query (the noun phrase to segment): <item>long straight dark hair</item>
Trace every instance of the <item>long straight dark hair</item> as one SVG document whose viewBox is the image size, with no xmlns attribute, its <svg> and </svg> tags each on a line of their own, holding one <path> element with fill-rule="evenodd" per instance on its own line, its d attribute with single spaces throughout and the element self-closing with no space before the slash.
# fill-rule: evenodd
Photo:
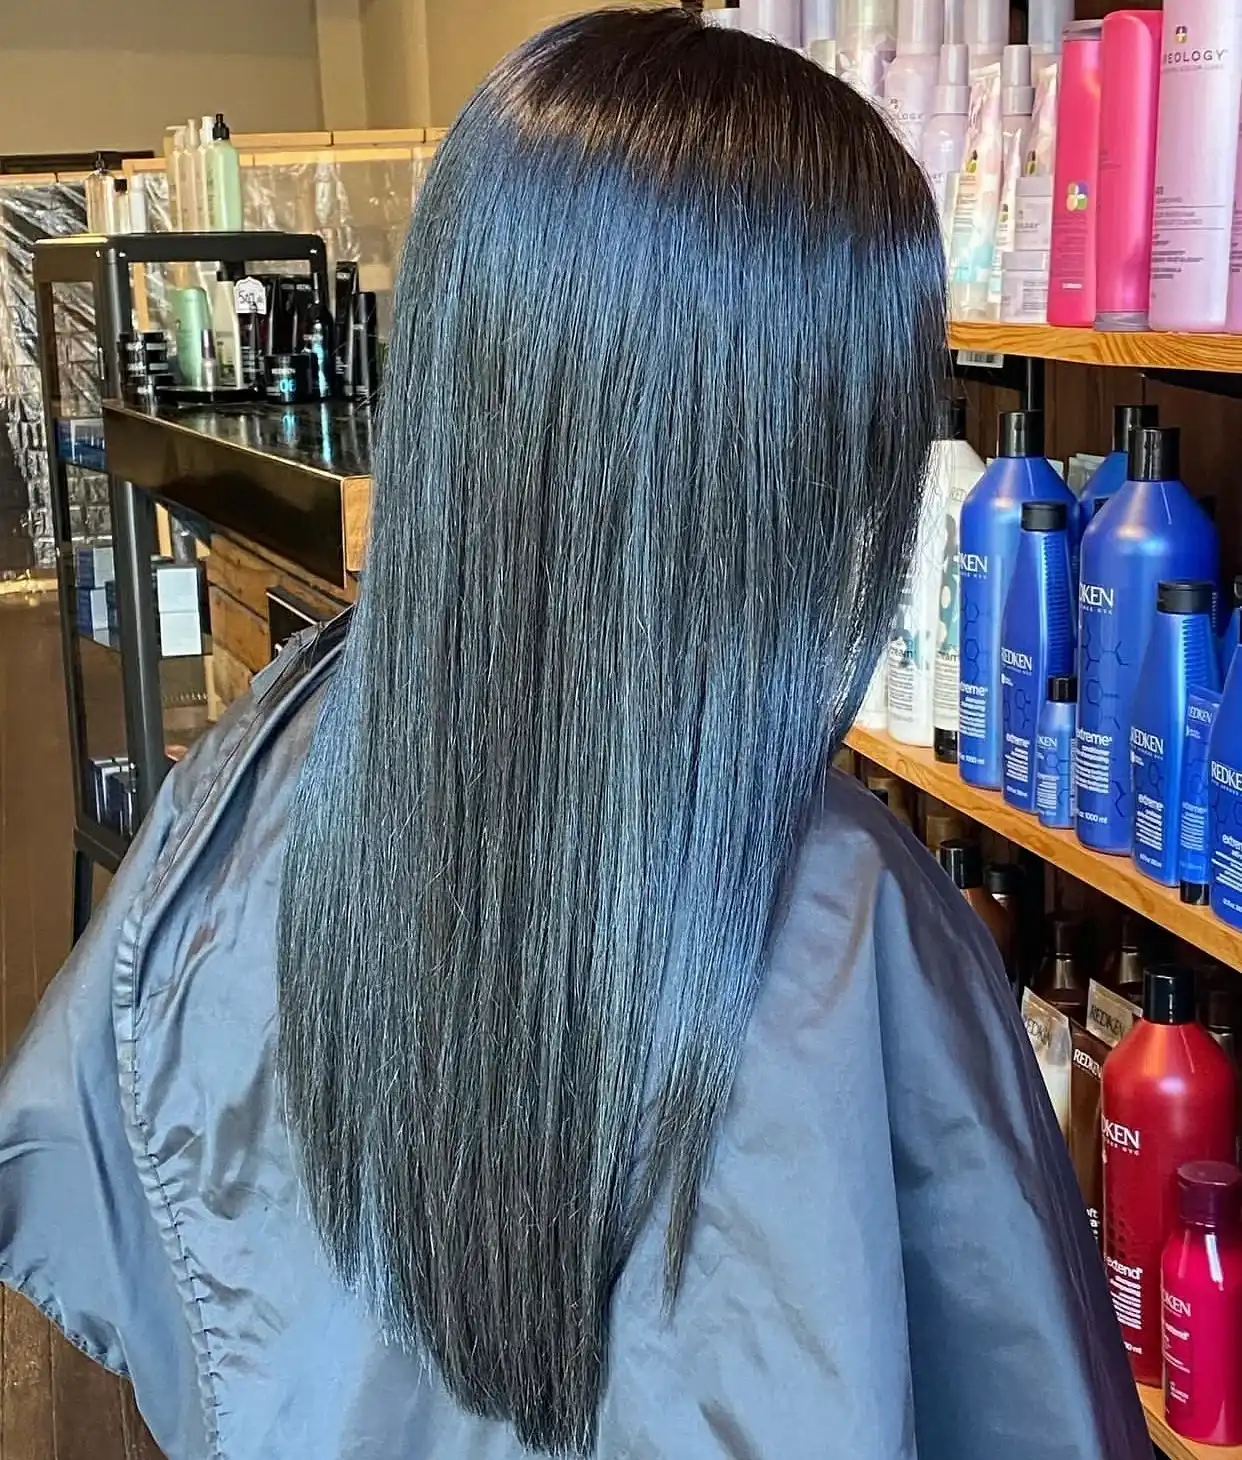
<svg viewBox="0 0 1242 1460">
<path fill-rule="evenodd" d="M 828 759 L 858 705 L 892 616 L 919 505 L 943 359 L 943 259 L 925 180 L 873 106 L 793 52 L 668 11 L 594 13 L 542 33 L 495 69 L 447 137 L 416 207 L 402 267 L 382 405 L 371 550 L 355 620 L 313 742 L 288 833 L 279 928 L 280 1066 L 312 1213 L 340 1277 L 367 1299 L 389 1339 L 431 1356 L 464 1407 L 511 1423 L 528 1447 L 589 1453 L 605 1380 L 610 1293 L 645 1220 L 665 1221 L 668 1296 L 673 1301 L 700 1187 L 758 989 L 780 886 Z"/>
</svg>

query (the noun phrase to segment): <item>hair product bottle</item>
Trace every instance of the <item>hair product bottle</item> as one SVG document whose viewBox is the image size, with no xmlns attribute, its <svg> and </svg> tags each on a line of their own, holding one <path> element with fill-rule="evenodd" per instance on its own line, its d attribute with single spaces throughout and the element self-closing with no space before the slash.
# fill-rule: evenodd
<svg viewBox="0 0 1242 1460">
<path fill-rule="evenodd" d="M 1242 4 L 1237 0 L 1170 0 L 1163 12 L 1163 25 L 1149 323 L 1153 330 L 1218 332 L 1226 327 L 1229 312 L 1231 233 L 1236 184 L 1237 138 L 1242 97 Z M 1204 145 L 1208 138 L 1222 139 L 1223 146 Z"/>
<path fill-rule="evenodd" d="M 1032 814 L 1036 809 L 1037 775 L 1037 731 L 1050 677 L 1070 675 L 1074 666 L 1074 599 L 1068 540 L 1068 510 L 1065 502 L 1026 501 L 1021 508 L 1021 531 L 1013 575 L 1003 615 L 1000 652 L 1003 746 L 1003 792 L 1006 802 Z"/>
<path fill-rule="evenodd" d="M 894 121 L 911 154 L 920 158 L 923 132 L 932 111 L 938 75 L 940 49 L 943 42 L 944 13 L 943 0 L 898 0 L 897 37 L 896 55 L 889 67 L 884 81 L 884 96 Z"/>
<path fill-rule="evenodd" d="M 964 440 L 966 407 L 961 400 L 942 402 L 937 442 L 933 445 L 916 546 L 897 613 L 888 656 L 887 716 L 889 734 L 904 743 L 930 747 L 934 741 L 933 705 L 937 651 L 942 631 L 942 581 L 949 533 L 956 552 L 956 521 L 965 492 L 961 490 L 963 473 L 972 485 L 979 475 L 970 468 L 974 454 Z"/>
<path fill-rule="evenodd" d="M 1008 931 L 1004 943 L 998 941 L 1011 983 L 1017 986 L 1019 973 L 1019 931 L 1021 926 L 1023 910 L 1022 902 L 1024 881 L 1021 867 L 1015 863 L 988 863 L 984 869 L 984 889 L 1006 915 Z"/>
<path fill-rule="evenodd" d="M 1157 116 L 1161 58 L 1162 15 L 1156 11 L 1126 10 L 1113 12 L 1103 20 L 1100 68 L 1101 104 L 1097 239 L 1097 330 L 1145 330 L 1150 292 Z"/>
<path fill-rule="evenodd" d="M 837 0 L 802 0 L 802 28 L 803 44 L 808 56 L 830 74 L 837 75 Z"/>
<path fill-rule="evenodd" d="M 1076 676 L 1053 676 L 1048 681 L 1047 696 L 1040 713 L 1037 731 L 1038 760 L 1037 764 L 1036 809 L 1040 822 L 1049 827 L 1067 829 L 1074 826 L 1074 782 L 1073 763 L 1077 718 L 1078 682 Z"/>
<path fill-rule="evenodd" d="M 1143 922 L 1137 915 L 1127 910 L 1122 913 L 1121 932 L 1118 942 L 1106 959 L 1101 975 L 1101 981 L 1111 990 L 1141 1003 L 1143 988 Z"/>
<path fill-rule="evenodd" d="M 931 185 L 946 242 L 951 224 L 952 191 L 949 180 L 957 175 L 962 168 L 970 97 L 968 47 L 964 44 L 945 44 L 941 49 L 938 65 L 938 81 L 933 93 L 932 113 L 922 134 L 921 159 Z"/>
<path fill-rule="evenodd" d="M 1077 834 L 1085 846 L 1122 856 L 1131 851 L 1133 815 L 1129 733 L 1135 685 L 1155 616 L 1157 586 L 1161 580 L 1216 580 L 1219 555 L 1216 528 L 1178 478 L 1180 434 L 1176 429 L 1141 428 L 1132 432 L 1129 477 L 1107 507 L 1088 525 L 1083 536 L 1079 594 L 1080 689 L 1076 765 L 1077 787 Z"/>
<path fill-rule="evenodd" d="M 1228 672 L 1242 636 L 1242 575 L 1233 577 L 1232 592 L 1228 616 L 1218 644 L 1218 653 L 1222 681 Z"/>
<path fill-rule="evenodd" d="M 1161 1382 L 1160 1265 L 1162 1248 L 1177 1218 L 1177 1171 L 1189 1160 L 1233 1161 L 1235 1155 L 1237 1092 L 1234 1065 L 1195 1019 L 1195 978 L 1188 968 L 1168 966 L 1148 970 L 1145 977 L 1143 1017 L 1104 1062 L 1102 1078 L 1102 1123 L 1104 1138 L 1104 1255 L 1113 1301 L 1136 1381 L 1154 1386 Z"/>
<path fill-rule="evenodd" d="M 860 92 L 874 98 L 882 97 L 885 73 L 895 53 L 896 23 L 896 0 L 839 0 L 837 57 L 839 75 Z"/>
<path fill-rule="evenodd" d="M 965 13 L 966 40 L 970 51 L 970 64 L 972 69 L 999 61 L 1005 46 L 1009 40 L 1009 0 L 966 0 Z"/>
<path fill-rule="evenodd" d="M 1032 53 L 1033 65 L 1036 71 L 1057 60 L 1062 52 L 1062 38 L 1065 28 L 1074 18 L 1074 0 L 1029 0 L 1028 15 L 1028 40 Z"/>
<path fill-rule="evenodd" d="M 1170 1427 L 1179 1435 L 1202 1444 L 1220 1446 L 1242 1445 L 1242 1174 L 1232 1162 L 1192 1161 L 1178 1171 L 1178 1223 L 1164 1247 L 1161 1268 L 1165 1414 Z"/>
<path fill-rule="evenodd" d="M 1097 183 L 1100 125 L 1100 44 L 1102 27 L 1098 21 L 1082 21 L 1066 26 L 1060 68 L 1060 103 L 1053 190 L 1053 208 L 1048 323 L 1060 326 L 1093 327 L 1096 313 L 1096 245 L 1098 210 Z"/>
<path fill-rule="evenodd" d="M 208 227 L 215 231 L 239 232 L 243 227 L 243 209 L 239 158 L 223 115 L 217 113 L 212 124 L 211 141 L 204 149 L 204 166 Z"/>
<path fill-rule="evenodd" d="M 1204 906 L 1210 902 L 1211 845 L 1209 827 L 1210 771 L 1210 737 L 1221 702 L 1221 692 L 1196 687 L 1190 691 L 1187 706 L 1183 758 L 1177 868 L 1181 901 L 1193 905 Z"/>
<path fill-rule="evenodd" d="M 937 760 L 955 765 L 958 760 L 958 741 L 960 638 L 960 523 L 963 504 L 984 473 L 985 465 L 966 440 L 966 401 L 959 399 L 947 404 L 941 427 L 941 438 L 933 448 L 933 470 L 939 469 L 934 463 L 947 461 L 951 472 L 951 485 L 946 502 L 933 694 L 933 741 Z"/>
<path fill-rule="evenodd" d="M 801 0 L 741 0 L 740 7 L 742 28 L 753 34 L 774 40 L 783 45 L 794 48 L 800 47 L 802 43 L 802 21 Z"/>
<path fill-rule="evenodd" d="M 1029 47 L 1025 45 L 1009 45 L 1004 48 L 1001 65 L 1002 157 L 1002 179 L 988 295 L 988 318 L 1000 319 L 1005 265 L 1013 271 L 1016 242 L 1017 187 L 1025 167 L 1036 91 L 1031 83 L 1031 60 Z M 1027 272 L 1039 272 L 1037 260 L 1036 266 Z"/>
<path fill-rule="evenodd" d="M 1218 666 L 1211 618 L 1214 582 L 1160 582 L 1157 592 L 1156 614 L 1136 684 L 1132 705 L 1130 737 L 1134 806 L 1133 859 L 1142 872 L 1166 886 L 1177 886 L 1185 731 L 1191 690 L 1219 688 Z"/>
<path fill-rule="evenodd" d="M 985 923 L 1007 967 L 1011 956 L 1012 925 L 1010 915 L 984 888 L 981 853 L 977 844 L 968 841 L 951 839 L 942 842 L 939 851 L 940 864 L 968 903 Z"/>
<path fill-rule="evenodd" d="M 1211 840 L 1211 906 L 1216 915 L 1233 927 L 1242 928 L 1242 654 L 1236 654 L 1226 679 L 1220 706 L 1210 733 L 1209 748 L 1209 832 Z"/>
<path fill-rule="evenodd" d="M 1159 425 L 1158 408 L 1154 405 L 1119 405 L 1114 407 L 1112 449 L 1085 485 L 1080 498 L 1085 529 L 1105 503 L 1115 495 L 1127 478 L 1129 463 L 1129 442 L 1131 431 L 1141 427 L 1155 427 Z"/>
<path fill-rule="evenodd" d="M 1076 918 L 1057 914 L 1050 920 L 1049 931 L 1050 942 L 1047 955 L 1035 978 L 1034 991 L 1041 999 L 1081 1024 L 1085 1018 L 1088 995 L 1088 980 L 1079 970 L 1078 955 L 1082 925 Z"/>
<path fill-rule="evenodd" d="M 1019 546 L 1022 505 L 1034 501 L 1062 501 L 1069 512 L 1071 551 L 1077 540 L 1077 500 L 1043 455 L 1043 416 L 1037 412 L 1012 412 L 1001 415 L 999 453 L 965 501 L 961 516 L 959 567 L 962 624 L 959 699 L 959 766 L 962 778 L 975 785 L 999 790 L 1002 782 L 1001 638 L 1003 614 Z"/>
</svg>

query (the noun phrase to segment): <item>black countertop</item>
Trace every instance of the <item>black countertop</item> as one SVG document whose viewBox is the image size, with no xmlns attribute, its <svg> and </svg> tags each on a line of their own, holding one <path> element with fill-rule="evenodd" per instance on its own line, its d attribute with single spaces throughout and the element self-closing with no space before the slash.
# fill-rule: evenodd
<svg viewBox="0 0 1242 1460">
<path fill-rule="evenodd" d="M 112 401 L 103 404 L 108 469 L 176 508 L 191 512 L 216 527 L 253 541 L 333 585 L 344 587 L 353 544 L 358 516 L 369 511 L 373 415 L 368 407 L 341 402 L 287 407 L 258 403 L 245 406 L 143 410 Z"/>
</svg>

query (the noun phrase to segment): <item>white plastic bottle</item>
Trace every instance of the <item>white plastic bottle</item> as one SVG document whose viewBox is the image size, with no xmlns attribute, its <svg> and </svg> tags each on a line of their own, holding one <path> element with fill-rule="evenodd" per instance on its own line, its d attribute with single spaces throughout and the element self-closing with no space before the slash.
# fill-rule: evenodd
<svg viewBox="0 0 1242 1460">
<path fill-rule="evenodd" d="M 1030 0 L 1028 27 L 1028 42 L 1031 50 L 1033 74 L 1037 76 L 1042 69 L 1059 58 L 1062 48 L 1062 31 L 1074 18 L 1074 0 Z"/>
<path fill-rule="evenodd" d="M 944 0 L 898 0 L 897 51 L 885 77 L 884 95 L 900 134 L 913 155 L 920 158 L 923 131 L 932 112 L 944 29 Z"/>
<path fill-rule="evenodd" d="M 884 77 L 895 52 L 896 13 L 895 0 L 841 0 L 838 20 L 838 74 L 862 94 L 875 98 L 883 97 Z"/>
<path fill-rule="evenodd" d="M 1023 174 L 1031 131 L 1035 89 L 1031 82 L 1031 51 L 1027 45 L 1009 45 L 1004 48 L 1001 68 L 1002 94 L 1003 173 L 992 268 L 988 296 L 988 319 L 1000 319 L 1003 259 L 1016 248 L 1017 193 L 1019 181 Z"/>
<path fill-rule="evenodd" d="M 970 96 L 968 47 L 964 44 L 949 43 L 942 47 L 939 61 L 938 82 L 933 95 L 933 112 L 923 132 L 921 159 L 928 176 L 946 235 L 951 212 L 950 181 L 962 168 Z"/>
<path fill-rule="evenodd" d="M 1000 61 L 1003 51 L 1009 40 L 1009 0 L 966 0 L 966 37 L 970 52 L 970 63 L 972 70 L 978 67 Z"/>
<path fill-rule="evenodd" d="M 930 481 L 946 476 L 949 482 L 944 512 L 936 628 L 932 723 L 932 739 L 937 759 L 956 765 L 959 705 L 960 655 L 959 536 L 962 504 L 985 470 L 985 464 L 965 440 L 966 426 L 965 402 L 958 400 L 946 404 L 938 442 L 934 445 Z"/>
<path fill-rule="evenodd" d="M 803 46 L 808 56 L 830 74 L 837 74 L 837 0 L 802 0 L 802 24 Z"/>
<path fill-rule="evenodd" d="M 206 226 L 201 210 L 202 184 L 198 124 L 190 119 L 185 126 L 182 150 L 176 155 L 177 171 L 177 185 L 180 204 L 181 225 L 182 231 L 195 232 L 202 231 Z"/>
<path fill-rule="evenodd" d="M 212 220 L 209 193 L 209 184 L 208 173 L 214 116 L 204 115 L 200 120 L 198 131 L 197 166 L 196 170 L 197 196 L 201 230 L 213 231 L 216 226 Z"/>
<path fill-rule="evenodd" d="M 944 401 L 937 441 L 933 446 L 915 548 L 900 601 L 888 654 L 887 723 L 890 736 L 903 743 L 931 747 L 934 742 L 934 701 L 936 665 L 942 630 L 942 588 L 949 542 L 956 553 L 956 520 L 953 514 L 953 499 L 964 478 L 976 481 L 984 468 L 965 440 L 965 401 Z M 968 489 L 967 485 L 958 500 L 957 513 Z"/>
<path fill-rule="evenodd" d="M 801 0 L 740 0 L 741 25 L 744 30 L 793 48 L 801 47 L 802 42 Z"/>
</svg>

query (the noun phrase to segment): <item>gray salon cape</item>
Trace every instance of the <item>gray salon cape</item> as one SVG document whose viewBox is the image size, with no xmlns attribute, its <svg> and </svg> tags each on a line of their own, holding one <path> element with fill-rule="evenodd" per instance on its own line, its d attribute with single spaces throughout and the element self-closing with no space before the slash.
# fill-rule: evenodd
<svg viewBox="0 0 1242 1460">
<path fill-rule="evenodd" d="M 833 777 L 799 853 L 693 1235 L 682 1292 L 670 1318 L 662 1310 L 661 1223 L 652 1222 L 621 1278 L 612 1305 L 610 1370 L 599 1422 L 598 1456 L 623 1460 L 1135 1460 L 1151 1453 L 1079 1194 L 1009 989 L 982 927 L 919 845 L 856 783 Z M 131 1378 L 154 1437 L 173 1460 L 518 1460 L 525 1454 L 508 1427 L 462 1413 L 425 1361 L 383 1343 L 365 1309 L 328 1268 L 302 1197 L 274 1071 L 276 910 L 288 808 L 345 629 L 338 624 L 295 641 L 170 779 L 99 913 L 0 1076 L 0 1274 L 98 1362 Z"/>
</svg>

